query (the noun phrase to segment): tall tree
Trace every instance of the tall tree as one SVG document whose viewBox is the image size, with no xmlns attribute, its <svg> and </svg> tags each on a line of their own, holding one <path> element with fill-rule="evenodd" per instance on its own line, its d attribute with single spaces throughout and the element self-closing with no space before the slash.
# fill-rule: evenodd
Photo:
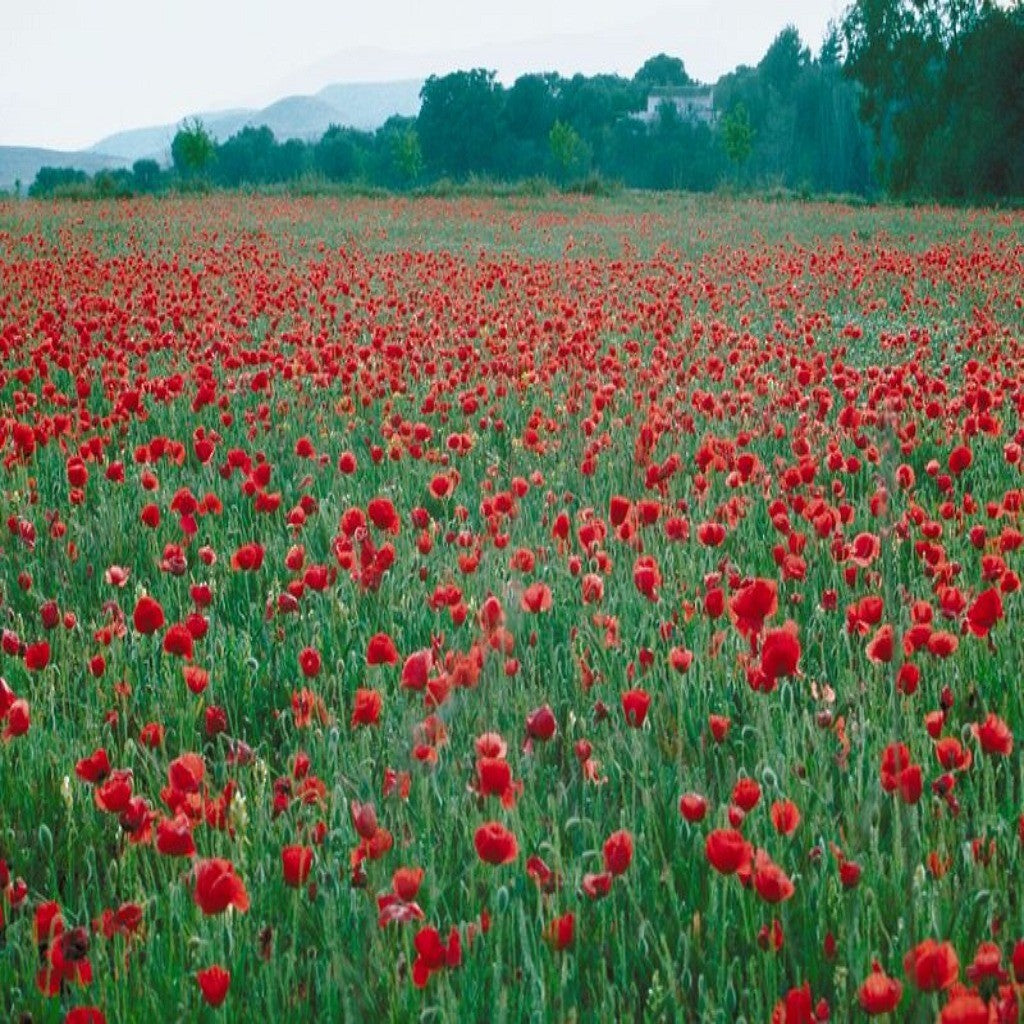
<svg viewBox="0 0 1024 1024">
<path fill-rule="evenodd" d="M 633 82 L 645 90 L 656 87 L 683 87 L 693 85 L 693 81 L 686 71 L 683 61 L 679 58 L 668 56 L 663 52 L 648 59 L 634 75 Z"/>
<path fill-rule="evenodd" d="M 735 167 L 738 178 L 740 172 L 751 156 L 755 134 L 747 107 L 739 101 L 723 119 L 721 127 L 724 147 L 728 157 Z"/>
<path fill-rule="evenodd" d="M 194 179 L 203 175 L 209 168 L 215 156 L 216 144 L 203 122 L 198 118 L 192 118 L 184 121 L 173 138 L 171 148 L 172 161 L 176 170 L 181 177 L 187 179 Z"/>
<path fill-rule="evenodd" d="M 1004 76 L 1011 110 L 1020 79 L 1014 76 L 1012 43 L 1004 61 L 994 59 L 1021 16 L 1021 3 L 1016 0 L 1006 13 L 990 0 L 854 0 L 844 15 L 842 29 L 847 50 L 846 71 L 861 87 L 861 114 L 870 127 L 880 162 L 880 174 L 894 193 L 917 191 L 951 195 L 963 190 L 957 175 L 968 130 L 975 135 L 1001 119 L 999 109 L 989 108 L 985 97 L 1002 92 Z M 981 117 L 968 109 L 979 77 L 988 80 L 988 87 L 977 99 L 991 112 Z M 985 56 L 978 62 L 975 39 L 984 39 Z M 1021 145 L 1020 136 L 1011 134 L 1012 144 Z M 969 74 L 963 73 L 967 62 L 973 66 Z M 1013 128 L 1003 120 L 1004 130 Z"/>
<path fill-rule="evenodd" d="M 470 71 L 459 71 L 440 77 L 430 75 L 421 90 L 421 107 L 417 121 L 417 130 L 424 160 L 431 171 L 461 179 L 472 173 L 489 173 L 494 167 L 500 120 L 504 105 L 503 89 L 495 80 L 495 72 L 477 68 Z"/>
</svg>

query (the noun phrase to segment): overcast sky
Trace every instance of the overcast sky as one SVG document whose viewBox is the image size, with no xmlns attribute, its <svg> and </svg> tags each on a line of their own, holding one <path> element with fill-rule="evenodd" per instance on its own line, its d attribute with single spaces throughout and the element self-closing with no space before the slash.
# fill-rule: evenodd
<svg viewBox="0 0 1024 1024">
<path fill-rule="evenodd" d="M 663 51 L 682 58 L 692 76 L 708 82 L 740 63 L 755 64 L 783 25 L 794 24 L 813 51 L 817 51 L 829 20 L 838 18 L 846 4 L 837 0 L 676 0 L 503 0 L 371 0 L 354 4 L 344 0 L 156 0 L 28 0 L 8 6 L 0 33 L 0 144 L 83 148 L 120 129 L 178 121 L 191 112 L 242 106 L 261 106 L 288 93 L 313 91 L 333 81 L 377 81 L 478 66 L 495 69 L 506 83 L 526 70 L 613 71 L 631 75 L 647 56 Z"/>
</svg>

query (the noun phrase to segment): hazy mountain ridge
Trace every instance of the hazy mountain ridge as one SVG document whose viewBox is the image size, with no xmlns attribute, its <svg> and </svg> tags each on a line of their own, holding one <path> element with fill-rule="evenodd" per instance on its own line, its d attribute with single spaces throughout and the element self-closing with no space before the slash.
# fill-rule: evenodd
<svg viewBox="0 0 1024 1024">
<path fill-rule="evenodd" d="M 297 95 L 285 96 L 260 109 L 236 109 L 201 113 L 197 115 L 218 142 L 222 142 L 246 126 L 268 126 L 280 142 L 292 137 L 310 141 L 318 139 L 333 124 L 365 130 L 376 130 L 392 115 L 415 116 L 420 108 L 419 93 L 423 83 L 420 78 L 376 83 L 339 83 L 326 86 L 314 95 Z M 87 152 L 113 153 L 128 160 L 150 157 L 165 162 L 169 159 L 170 145 L 180 122 L 128 130 L 100 139 Z"/>
<path fill-rule="evenodd" d="M 219 143 L 247 126 L 268 126 L 280 142 L 293 137 L 315 142 L 333 124 L 369 131 L 379 128 L 393 115 L 416 116 L 423 79 L 404 79 L 385 82 L 337 83 L 326 86 L 313 95 L 285 96 L 260 109 L 234 109 L 204 112 L 197 115 Z M 163 164 L 170 163 L 170 148 L 180 122 L 128 129 L 103 138 L 85 150 L 67 151 L 33 147 L 0 146 L 0 189 L 11 190 L 18 180 L 26 190 L 42 167 L 73 167 L 92 174 L 99 170 L 130 166 L 137 159 L 154 159 Z"/>
<path fill-rule="evenodd" d="M 122 157 L 103 152 L 83 151 L 65 151 L 34 147 L 0 146 L 0 189 L 11 191 L 20 180 L 23 193 L 31 185 L 40 169 L 45 166 L 60 167 L 72 167 L 92 174 L 102 170 L 128 166 L 130 162 Z"/>
</svg>

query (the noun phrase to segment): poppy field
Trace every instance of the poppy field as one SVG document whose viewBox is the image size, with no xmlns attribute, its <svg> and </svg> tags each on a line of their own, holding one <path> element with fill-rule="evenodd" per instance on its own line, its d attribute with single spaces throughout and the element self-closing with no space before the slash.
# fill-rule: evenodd
<svg viewBox="0 0 1024 1024">
<path fill-rule="evenodd" d="M 1017 1021 L 1024 992 L 1024 702 L 1020 578 L 1024 556 L 1024 218 L 1021 213 L 853 207 L 627 195 L 611 199 L 403 200 L 206 197 L 110 204 L 6 203 L 0 218 L 0 1016 L 21 1021 L 751 1021 Z"/>
</svg>

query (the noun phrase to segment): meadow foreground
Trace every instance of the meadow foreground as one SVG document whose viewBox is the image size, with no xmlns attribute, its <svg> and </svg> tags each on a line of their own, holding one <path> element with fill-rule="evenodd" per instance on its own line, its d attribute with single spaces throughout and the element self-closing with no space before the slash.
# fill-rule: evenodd
<svg viewBox="0 0 1024 1024">
<path fill-rule="evenodd" d="M 840 1021 L 887 1013 L 902 1021 L 1016 1021 L 1024 977 L 1021 562 L 1024 557 L 1024 216 L 997 212 L 875 209 L 625 195 L 612 200 L 392 201 L 218 197 L 116 204 L 0 205 L 0 1013 L 15 1020 L 88 1022 L 141 1020 Z"/>
</svg>

